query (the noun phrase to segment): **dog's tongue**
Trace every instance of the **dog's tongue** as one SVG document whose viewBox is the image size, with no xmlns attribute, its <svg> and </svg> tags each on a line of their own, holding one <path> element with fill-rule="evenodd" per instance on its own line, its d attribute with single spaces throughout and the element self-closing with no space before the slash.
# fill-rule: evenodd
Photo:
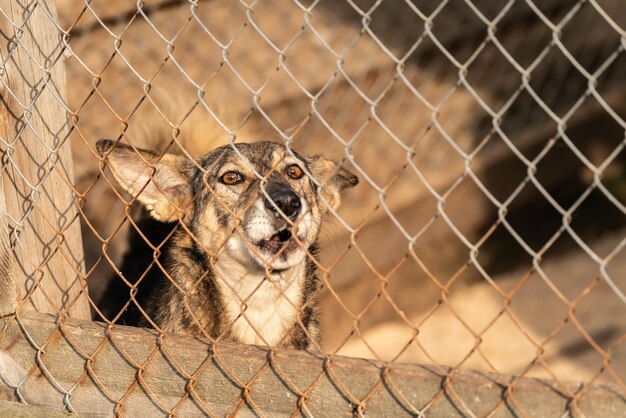
<svg viewBox="0 0 626 418">
<path fill-rule="evenodd" d="M 266 249 L 274 252 L 278 251 L 285 242 L 291 237 L 291 233 L 287 230 L 283 230 L 273 235 L 269 238 L 261 243 L 261 246 Z"/>
<path fill-rule="evenodd" d="M 278 233 L 265 240 L 261 242 L 261 247 L 273 252 L 276 252 L 280 247 L 281 245 L 280 236 Z"/>
</svg>

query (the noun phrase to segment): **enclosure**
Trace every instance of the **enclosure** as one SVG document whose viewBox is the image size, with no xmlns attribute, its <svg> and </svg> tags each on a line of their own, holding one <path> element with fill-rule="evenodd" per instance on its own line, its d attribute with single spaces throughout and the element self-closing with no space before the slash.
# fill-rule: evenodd
<svg viewBox="0 0 626 418">
<path fill-rule="evenodd" d="M 0 409 L 6 414 L 137 416 L 275 416 L 626 416 L 626 3 L 618 0 L 305 0 L 145 0 L 0 0 L 2 131 L 0 311 L 4 317 L 0 345 Z M 270 139 L 308 157 L 319 153 L 360 177 L 359 185 L 344 192 L 337 210 L 321 198 L 324 215 L 317 260 L 322 350 L 291 350 L 234 343 L 224 336 L 172 334 L 159 328 L 140 299 L 142 286 L 152 286 L 149 271 L 167 271 L 166 248 L 180 231 L 196 242 L 180 210 L 174 223 L 147 222 L 140 196 L 157 175 L 156 163 L 143 159 L 150 178 L 136 194 L 128 194 L 111 173 L 109 155 L 97 152 L 96 142 L 104 138 L 133 148 L 195 161 L 219 146 Z M 129 309 L 146 318 L 148 328 L 131 326 L 124 318 Z M 325 184 L 306 169 L 305 178 L 317 184 L 320 198 Z M 246 320 L 244 295 L 240 320 Z"/>
</svg>

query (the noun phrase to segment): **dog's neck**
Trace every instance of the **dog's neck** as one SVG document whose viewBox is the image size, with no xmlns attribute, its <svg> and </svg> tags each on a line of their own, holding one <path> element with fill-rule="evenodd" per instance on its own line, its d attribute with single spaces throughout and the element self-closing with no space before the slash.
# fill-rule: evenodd
<svg viewBox="0 0 626 418">
<path fill-rule="evenodd" d="M 312 298 L 318 287 L 315 264 L 309 257 L 317 254 L 316 243 L 309 247 L 309 255 L 291 268 L 269 275 L 261 269 L 254 269 L 223 254 L 213 259 L 204 251 L 183 231 L 179 231 L 170 244 L 179 251 L 169 251 L 169 262 L 167 266 L 167 274 L 170 279 L 164 281 L 166 287 L 157 301 L 159 315 L 156 321 L 166 332 L 189 333 L 250 344 L 287 347 L 301 349 L 316 349 L 319 339 L 316 302 Z"/>
<path fill-rule="evenodd" d="M 247 344 L 256 344 L 272 346 L 280 345 L 296 322 L 300 310 L 304 302 L 305 283 L 307 276 L 306 259 L 292 267 L 278 272 L 266 272 L 262 270 L 251 268 L 235 260 L 224 257 L 220 257 L 214 266 L 214 279 L 219 289 L 226 315 L 225 319 L 231 328 L 231 335 L 240 342 Z"/>
</svg>

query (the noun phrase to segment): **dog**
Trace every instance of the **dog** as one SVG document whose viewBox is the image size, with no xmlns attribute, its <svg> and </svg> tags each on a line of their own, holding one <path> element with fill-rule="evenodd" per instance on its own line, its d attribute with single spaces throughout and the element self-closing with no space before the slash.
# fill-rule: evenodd
<svg viewBox="0 0 626 418">
<path fill-rule="evenodd" d="M 341 191 L 357 185 L 358 177 L 336 163 L 321 156 L 305 157 L 276 142 L 267 141 L 231 144 L 219 147 L 198 160 L 167 153 L 163 155 L 108 140 L 99 140 L 97 150 L 118 184 L 143 206 L 152 218 L 162 224 L 176 224 L 162 235 L 166 237 L 163 247 L 156 252 L 150 246 L 152 274 L 141 276 L 141 287 L 130 296 L 141 302 L 141 325 L 152 326 L 164 332 L 179 333 L 249 344 L 307 350 L 319 350 L 320 339 L 317 296 L 320 283 L 317 273 L 318 237 L 324 213 L 339 208 Z M 138 298 L 145 288 L 150 296 Z M 135 254 L 129 253 L 131 265 Z"/>
</svg>

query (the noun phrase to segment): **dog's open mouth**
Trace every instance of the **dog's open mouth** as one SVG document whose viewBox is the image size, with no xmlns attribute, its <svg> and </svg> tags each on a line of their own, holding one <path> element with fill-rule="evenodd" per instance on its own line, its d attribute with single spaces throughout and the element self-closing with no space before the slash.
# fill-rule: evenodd
<svg viewBox="0 0 626 418">
<path fill-rule="evenodd" d="M 291 248 L 296 243 L 292 239 L 292 234 L 290 228 L 284 228 L 267 239 L 261 241 L 258 245 L 261 249 L 269 252 L 273 254 L 279 252 L 285 245 L 289 246 L 283 250 L 283 254 L 284 253 L 291 250 Z"/>
</svg>

